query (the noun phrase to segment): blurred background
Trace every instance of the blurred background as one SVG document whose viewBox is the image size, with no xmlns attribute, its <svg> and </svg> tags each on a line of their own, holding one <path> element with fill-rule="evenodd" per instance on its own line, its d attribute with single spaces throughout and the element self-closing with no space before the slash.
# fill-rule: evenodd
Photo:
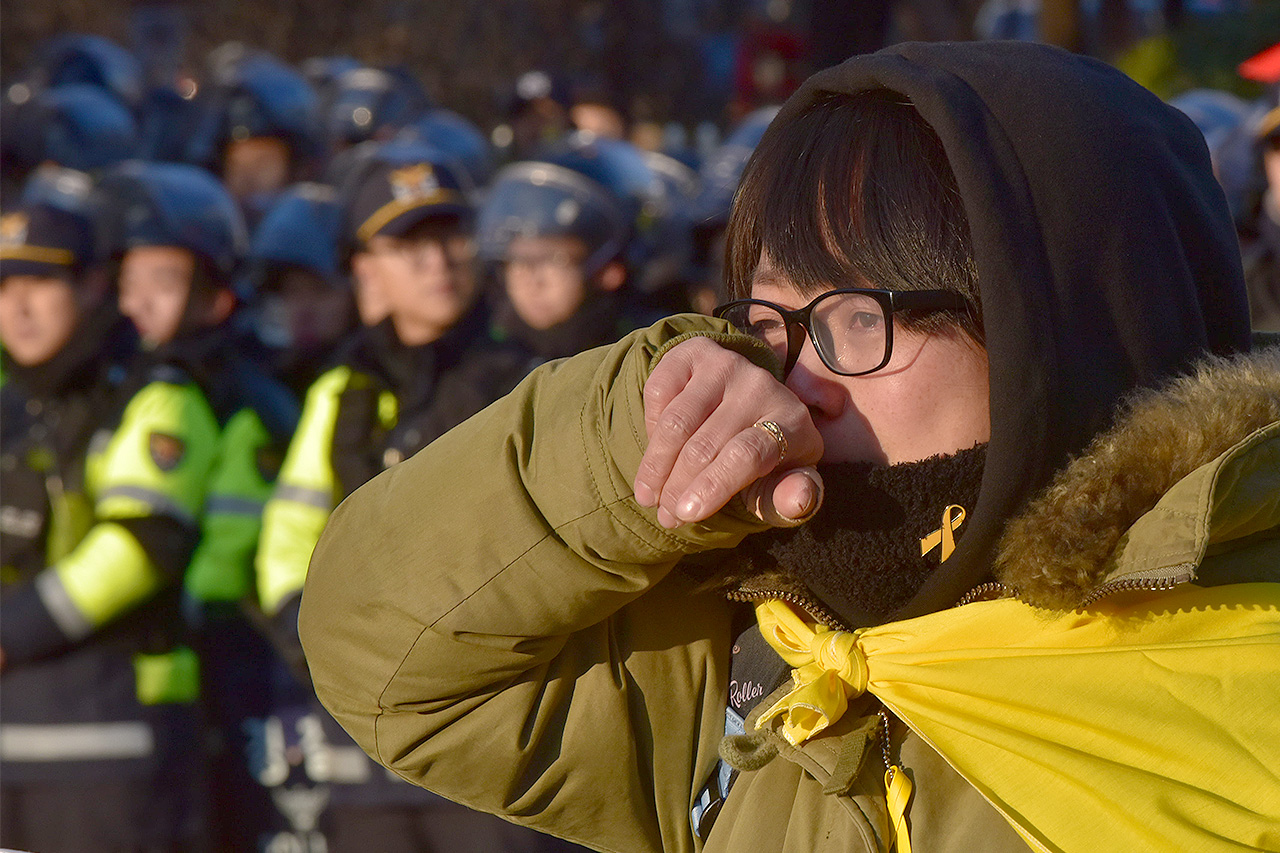
<svg viewBox="0 0 1280 853">
<path fill-rule="evenodd" d="M 495 0 L 456 2 L 397 0 L 263 0 L 251 4 L 233 0 L 164 3 L 121 0 L 65 0 L 48 4 L 3 0 L 0 36 L 0 74 L 10 82 L 25 71 L 48 38 L 72 32 L 102 35 L 132 50 L 145 66 L 147 83 L 158 86 L 179 77 L 200 82 L 212 49 L 232 40 L 263 49 L 292 64 L 317 57 L 346 56 L 365 64 L 408 69 L 436 102 L 488 128 L 503 123 L 519 75 L 538 68 L 564 86 L 605 93 L 637 122 L 677 123 L 691 133 L 703 122 L 725 124 L 763 103 L 778 99 L 807 74 L 847 56 L 898 41 L 1006 37 L 1043 40 L 1115 62 L 1165 97 L 1198 85 L 1252 93 L 1234 69 L 1239 62 L 1274 41 L 1280 29 L 1280 4 L 1269 0 L 791 0 Z"/>
</svg>

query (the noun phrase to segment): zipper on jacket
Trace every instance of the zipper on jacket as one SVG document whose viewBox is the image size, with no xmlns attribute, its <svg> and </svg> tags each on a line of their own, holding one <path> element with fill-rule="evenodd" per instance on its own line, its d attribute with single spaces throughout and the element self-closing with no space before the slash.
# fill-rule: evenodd
<svg viewBox="0 0 1280 853">
<path fill-rule="evenodd" d="M 1016 591 L 999 582 L 990 581 L 973 588 L 956 602 L 957 607 L 983 600 L 1007 597 L 1016 597 Z"/>
<path fill-rule="evenodd" d="M 766 599 L 779 599 L 803 608 L 830 629 L 849 632 L 853 630 L 831 611 L 814 598 L 788 591 L 781 591 L 748 589 L 725 592 L 725 597 L 730 600 L 748 603 Z"/>
<path fill-rule="evenodd" d="M 887 772 L 895 769 L 892 759 L 890 737 L 890 723 L 888 710 L 882 706 L 876 713 L 880 720 L 881 740 L 881 752 L 884 765 Z"/>
<path fill-rule="evenodd" d="M 1105 583 L 1093 590 L 1077 605 L 1075 609 L 1086 607 L 1112 594 L 1127 591 L 1165 591 L 1195 579 L 1195 564 L 1187 563 L 1175 567 L 1174 573 L 1152 578 L 1122 578 Z M 853 630 L 829 609 L 815 598 L 790 591 L 772 590 L 744 589 L 725 593 L 726 599 L 747 603 L 770 598 L 775 598 L 803 608 L 826 626 L 835 630 L 849 631 Z M 976 586 L 959 599 L 954 606 L 961 606 L 978 601 L 1006 597 L 1019 597 L 1017 590 L 995 581 L 990 581 Z"/>
<path fill-rule="evenodd" d="M 1192 581 L 1195 577 L 1195 565 L 1189 563 L 1176 566 L 1173 574 L 1166 574 L 1160 577 L 1122 578 L 1105 583 L 1091 591 L 1075 608 L 1084 608 L 1106 597 L 1119 592 L 1130 591 L 1167 591 L 1183 583 Z M 991 600 L 1008 597 L 1021 599 L 1017 590 L 995 581 L 981 584 L 971 590 L 955 603 L 957 607 L 983 600 Z"/>
<path fill-rule="evenodd" d="M 1142 590 L 1149 591 L 1167 591 L 1181 584 L 1195 580 L 1195 564 L 1187 563 L 1174 567 L 1176 573 L 1154 578 L 1122 578 L 1105 583 L 1093 590 L 1077 605 L 1076 609 L 1081 609 L 1117 592 Z"/>
<path fill-rule="evenodd" d="M 824 605 L 815 598 L 790 591 L 747 589 L 725 592 L 725 597 L 730 600 L 748 603 L 770 598 L 779 599 L 803 608 L 829 628 L 848 632 L 854 630 Z M 972 589 L 959 600 L 955 606 L 960 606 L 989 598 L 1016 597 L 1016 591 L 999 582 L 992 581 L 984 583 Z"/>
</svg>

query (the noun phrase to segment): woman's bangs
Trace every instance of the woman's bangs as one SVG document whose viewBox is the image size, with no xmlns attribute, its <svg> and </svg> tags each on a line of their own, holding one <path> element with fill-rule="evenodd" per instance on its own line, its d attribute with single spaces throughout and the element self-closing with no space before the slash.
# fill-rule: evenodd
<svg viewBox="0 0 1280 853">
<path fill-rule="evenodd" d="M 775 268 L 803 293 L 813 293 L 837 287 L 857 286 L 862 279 L 848 248 L 858 245 L 860 228 L 856 218 L 861 212 L 861 205 L 853 204 L 861 184 L 862 148 L 857 139 L 852 139 L 837 117 L 824 110 L 802 116 L 783 131 L 763 140 L 743 177 L 739 195 L 729 227 L 727 275 L 731 299 L 749 296 L 752 274 L 762 254 L 769 256 Z"/>
<path fill-rule="evenodd" d="M 860 215 L 862 206 L 853 202 L 859 195 L 861 150 L 856 140 L 834 134 L 818 134 L 814 145 L 800 158 L 790 161 L 788 168 L 775 174 L 775 183 L 770 198 L 776 200 L 772 215 L 765 218 L 761 247 L 777 268 L 804 293 L 815 293 L 834 288 L 859 286 L 862 281 L 856 261 L 850 250 L 861 243 Z"/>
</svg>

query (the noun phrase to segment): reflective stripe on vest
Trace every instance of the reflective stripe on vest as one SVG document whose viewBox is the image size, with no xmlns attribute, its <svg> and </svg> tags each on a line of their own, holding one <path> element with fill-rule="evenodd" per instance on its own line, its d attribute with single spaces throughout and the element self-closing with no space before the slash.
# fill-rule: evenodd
<svg viewBox="0 0 1280 853">
<path fill-rule="evenodd" d="M 313 507 L 329 512 L 333 509 L 333 500 L 331 492 L 299 486 L 280 483 L 276 488 L 273 494 L 273 499 L 293 502 Z"/>
<path fill-rule="evenodd" d="M 78 641 L 90 635 L 95 627 L 81 609 L 77 607 L 58 573 L 52 569 L 47 569 L 36 576 L 34 583 L 38 596 L 53 620 L 65 636 L 72 641 Z"/>
<path fill-rule="evenodd" d="M 216 494 L 210 496 L 206 503 L 205 510 L 206 514 L 217 514 L 247 516 L 256 518 L 260 516 L 265 505 L 265 501 L 258 500 L 232 495 Z"/>
<path fill-rule="evenodd" d="M 196 518 L 182 506 L 161 492 L 136 486 L 114 486 L 103 490 L 98 497 L 99 504 L 104 503 L 114 498 L 138 501 L 151 511 L 147 514 L 170 516 L 185 524 L 195 526 Z"/>
<path fill-rule="evenodd" d="M 308 753 L 305 759 L 305 765 L 308 777 L 315 782 L 327 782 L 341 784 L 359 784 L 367 782 L 371 777 L 374 766 L 371 760 L 363 750 L 355 746 L 334 746 L 326 744 L 321 748 Z"/>
<path fill-rule="evenodd" d="M 0 726 L 0 760 L 16 762 L 29 762 L 126 759 L 149 757 L 154 751 L 154 737 L 150 726 L 143 721 L 73 724 L 9 724 Z"/>
</svg>

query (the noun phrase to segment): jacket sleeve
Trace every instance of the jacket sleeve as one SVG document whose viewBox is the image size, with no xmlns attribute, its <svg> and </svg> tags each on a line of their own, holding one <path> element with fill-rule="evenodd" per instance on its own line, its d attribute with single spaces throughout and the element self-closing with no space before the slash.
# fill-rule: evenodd
<svg viewBox="0 0 1280 853">
<path fill-rule="evenodd" d="M 405 778 L 457 801 L 598 849 L 613 851 L 684 851 L 696 848 L 688 817 L 695 790 L 712 770 L 723 728 L 731 613 L 725 600 L 694 592 L 682 573 L 668 573 L 683 555 L 736 543 L 762 525 L 740 510 L 726 510 L 707 522 L 667 531 L 632 498 L 631 484 L 645 445 L 641 392 L 644 380 L 664 349 L 689 334 L 707 334 L 767 365 L 772 355 L 708 318 L 675 317 L 602 349 L 540 367 L 509 395 L 352 494 L 334 513 L 314 553 L 298 622 L 318 696 L 368 753 Z"/>
</svg>

